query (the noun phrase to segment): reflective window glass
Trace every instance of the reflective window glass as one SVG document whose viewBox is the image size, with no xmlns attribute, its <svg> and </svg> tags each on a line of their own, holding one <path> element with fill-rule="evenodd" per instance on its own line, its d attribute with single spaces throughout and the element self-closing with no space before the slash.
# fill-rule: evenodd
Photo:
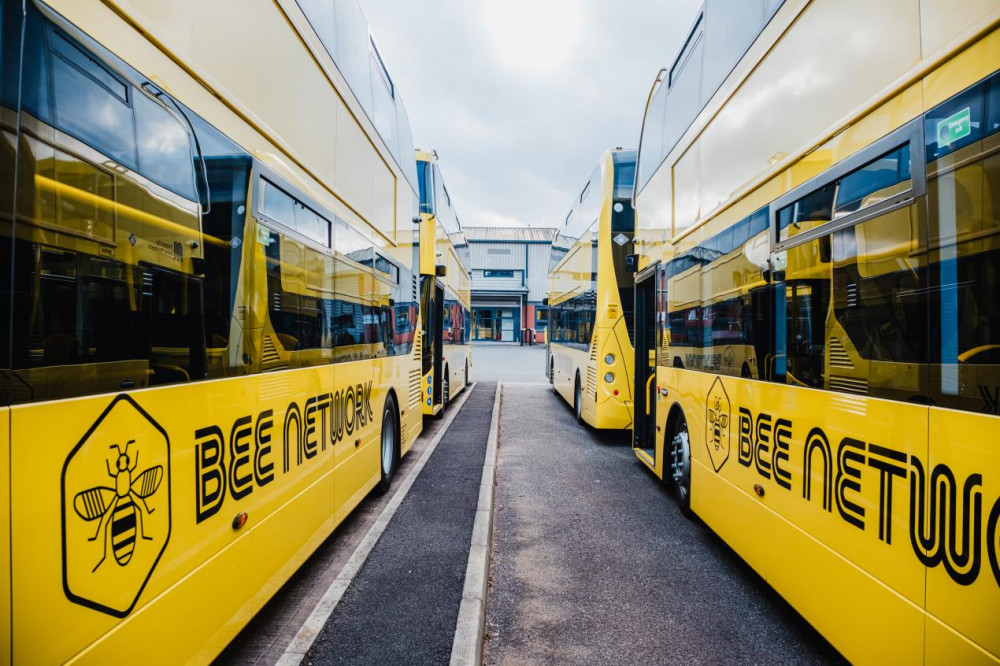
<svg viewBox="0 0 1000 666">
<path fill-rule="evenodd" d="M 983 120 L 985 89 L 986 85 L 984 81 L 964 91 L 926 113 L 924 123 L 926 150 L 926 160 L 928 164 L 981 138 L 983 134 Z"/>
<path fill-rule="evenodd" d="M 377 55 L 373 50 L 369 61 L 372 96 L 372 120 L 379 134 L 398 163 L 400 160 L 399 145 L 397 129 L 396 110 L 390 83 L 384 73 L 384 69 L 377 60 Z"/>
<path fill-rule="evenodd" d="M 778 217 L 779 241 L 783 241 L 828 222 L 832 220 L 832 214 L 836 183 L 829 183 L 778 211 Z"/>
<path fill-rule="evenodd" d="M 631 199 L 633 192 L 636 168 L 636 151 L 621 151 L 613 154 L 614 172 L 614 180 L 613 185 L 614 191 L 613 198 L 622 200 Z"/>
<path fill-rule="evenodd" d="M 665 156 L 663 148 L 663 142 L 665 119 L 664 115 L 666 107 L 668 88 L 665 81 L 660 84 L 651 101 L 643 122 L 638 166 L 640 181 L 639 190 L 641 190 L 657 171 Z"/>
<path fill-rule="evenodd" d="M 836 203 L 835 217 L 846 215 L 879 202 L 908 188 L 911 177 L 910 166 L 910 146 L 907 144 L 888 153 L 846 176 L 839 181 Z"/>
<path fill-rule="evenodd" d="M 401 97 L 397 94 L 395 99 L 399 142 L 399 162 L 405 178 L 416 191 L 418 187 L 418 177 L 417 177 L 411 126 L 405 106 Z"/>
<path fill-rule="evenodd" d="M 130 167 L 136 167 L 136 145 L 132 111 L 128 104 L 129 88 L 102 65 L 54 31 L 51 35 L 53 50 L 51 62 L 55 107 L 55 120 L 58 127 L 87 143 L 102 153 Z"/>
<path fill-rule="evenodd" d="M 372 116 L 372 88 L 369 67 L 369 56 L 370 42 L 368 24 L 357 0 L 334 0 L 337 38 L 337 65 L 367 115 Z"/>
<path fill-rule="evenodd" d="M 195 162 L 188 133 L 176 118 L 166 109 L 137 91 L 134 97 L 138 146 L 139 169 L 142 174 L 157 183 L 189 199 L 195 200 Z"/>
<path fill-rule="evenodd" d="M 934 403 L 953 408 L 983 413 L 1000 414 L 1000 154 L 1000 134 L 955 152 L 955 160 L 962 167 L 944 170 L 928 182 L 928 206 L 932 246 L 930 278 L 931 286 L 931 397 Z"/>
<path fill-rule="evenodd" d="M 336 63 L 338 54 L 337 45 L 336 25 L 334 9 L 334 2 L 330 0 L 296 0 L 314 30 L 320 38 L 324 47 Z"/>
<path fill-rule="evenodd" d="M 429 162 L 425 161 L 417 162 L 418 185 L 418 189 L 420 200 L 420 213 L 434 214 L 433 185 L 432 181 L 433 165 Z"/>
<path fill-rule="evenodd" d="M 289 195 L 266 180 L 261 180 L 261 206 L 262 212 L 273 220 L 291 229 L 295 229 L 295 201 Z"/>
</svg>

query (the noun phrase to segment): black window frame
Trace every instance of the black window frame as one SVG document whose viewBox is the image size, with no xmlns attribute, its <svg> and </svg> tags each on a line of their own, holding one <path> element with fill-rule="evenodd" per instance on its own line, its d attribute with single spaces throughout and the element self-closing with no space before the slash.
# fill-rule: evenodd
<svg viewBox="0 0 1000 666">
<path fill-rule="evenodd" d="M 926 194 L 926 172 L 924 138 L 924 121 L 922 116 L 909 122 L 783 195 L 769 205 L 769 230 L 771 253 L 778 253 L 829 235 L 836 231 L 853 226 L 900 208 L 911 205 L 920 197 Z M 802 199 L 865 167 L 873 161 L 906 145 L 910 145 L 910 187 L 882 201 L 835 219 L 785 240 L 780 240 L 779 216 L 782 210 Z"/>
</svg>

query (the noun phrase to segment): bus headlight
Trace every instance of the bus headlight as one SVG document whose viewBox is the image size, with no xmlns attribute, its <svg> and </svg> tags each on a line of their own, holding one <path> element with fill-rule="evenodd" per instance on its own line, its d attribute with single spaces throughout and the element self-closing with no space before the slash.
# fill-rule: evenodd
<svg viewBox="0 0 1000 666">
<path fill-rule="evenodd" d="M 614 382 L 615 378 L 614 374 L 610 372 L 609 372 L 605 374 L 604 378 L 605 382 L 610 384 Z"/>
<path fill-rule="evenodd" d="M 604 360 L 607 365 L 611 365 L 614 364 L 615 360 L 615 356 L 611 353 L 607 354 Z"/>
</svg>

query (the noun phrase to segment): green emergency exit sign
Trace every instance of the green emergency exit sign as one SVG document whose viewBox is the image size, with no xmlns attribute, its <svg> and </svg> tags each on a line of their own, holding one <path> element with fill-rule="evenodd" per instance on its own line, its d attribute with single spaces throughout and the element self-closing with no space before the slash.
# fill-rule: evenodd
<svg viewBox="0 0 1000 666">
<path fill-rule="evenodd" d="M 937 142 L 939 147 L 945 147 L 960 139 L 967 137 L 971 134 L 971 107 L 966 107 L 953 115 L 938 122 L 937 127 Z"/>
</svg>

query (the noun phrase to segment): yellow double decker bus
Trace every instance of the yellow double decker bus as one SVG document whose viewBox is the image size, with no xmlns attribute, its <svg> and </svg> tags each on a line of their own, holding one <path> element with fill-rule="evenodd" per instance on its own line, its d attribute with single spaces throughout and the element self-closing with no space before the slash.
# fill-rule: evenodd
<svg viewBox="0 0 1000 666">
<path fill-rule="evenodd" d="M 210 661 L 370 490 L 386 488 L 421 428 L 417 174 L 406 111 L 356 2 L 113 0 L 0 0 L 0 266 L 0 552 L 0 663 L 110 662 L 148 654 L 163 662 Z"/>
<path fill-rule="evenodd" d="M 602 156 L 567 216 L 553 243 L 550 257 L 547 348 L 548 377 L 554 391 L 572 405 L 578 420 L 600 429 L 626 429 L 632 424 L 632 326 L 633 289 L 631 272 L 625 271 L 625 258 L 632 253 L 634 218 L 631 196 L 635 171 L 636 151 L 617 148 Z"/>
<path fill-rule="evenodd" d="M 440 170 L 436 151 L 418 150 L 416 154 L 420 205 L 419 259 L 420 267 L 420 307 L 422 315 L 422 414 L 441 416 L 453 395 L 471 383 L 471 277 L 457 249 L 465 241 L 460 222 Z"/>
<path fill-rule="evenodd" d="M 848 658 L 857 663 L 996 663 L 1000 656 L 1000 275 L 1000 2 L 988 1 L 956 4 L 935 0 L 708 0 L 674 63 L 657 75 L 645 110 L 636 181 L 636 384 L 634 446 L 638 459 L 676 488 L 682 510 L 699 516 Z"/>
</svg>

